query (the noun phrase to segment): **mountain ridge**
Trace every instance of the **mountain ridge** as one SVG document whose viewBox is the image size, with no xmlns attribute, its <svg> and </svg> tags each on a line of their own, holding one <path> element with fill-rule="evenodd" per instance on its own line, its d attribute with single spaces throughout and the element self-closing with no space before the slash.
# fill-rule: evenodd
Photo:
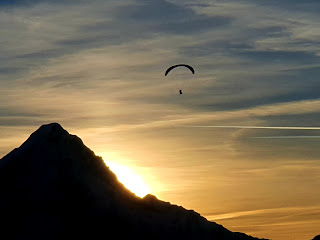
<svg viewBox="0 0 320 240">
<path fill-rule="evenodd" d="M 198 213 L 193 210 L 187 210 L 182 207 L 157 199 L 157 197 L 150 194 L 141 199 L 127 189 L 118 180 L 116 176 L 106 165 L 101 157 L 96 156 L 92 150 L 85 146 L 79 137 L 70 134 L 57 123 L 43 125 L 28 138 L 20 147 L 15 149 L 0 160 L 0 210 L 1 214 L 0 219 L 4 224 L 0 225 L 3 233 L 11 234 L 11 239 L 47 239 L 84 238 L 97 239 L 102 237 L 111 238 L 113 234 L 117 234 L 117 240 L 132 237 L 143 239 L 201 239 L 234 240 L 249 240 L 258 239 L 242 233 L 234 233 L 215 223 L 208 221 Z"/>
</svg>

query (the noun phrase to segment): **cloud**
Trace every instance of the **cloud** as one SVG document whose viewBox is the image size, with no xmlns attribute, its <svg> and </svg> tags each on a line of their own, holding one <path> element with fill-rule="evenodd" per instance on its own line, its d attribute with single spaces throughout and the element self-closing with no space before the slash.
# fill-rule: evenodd
<svg viewBox="0 0 320 240">
<path fill-rule="evenodd" d="M 220 215 L 220 221 L 249 218 L 248 225 L 254 224 L 257 215 L 271 217 L 283 203 L 302 204 L 308 199 L 310 206 L 319 200 L 314 190 L 319 182 L 318 145 L 314 138 L 318 135 L 316 130 L 270 129 L 274 126 L 319 127 L 319 91 L 320 21 L 318 12 L 319 4 L 315 1 L 232 1 L 155 0 L 149 1 L 132 0 L 124 1 L 31 1 L 1 1 L 0 6 L 0 133 L 0 154 L 4 155 L 24 140 L 42 123 L 59 122 L 70 132 L 78 135 L 97 152 L 112 151 L 124 157 L 118 161 L 129 162 L 133 165 L 160 168 L 156 180 L 164 185 L 159 191 L 161 197 L 177 199 L 178 203 L 191 208 L 206 206 L 205 212 L 234 215 Z M 178 73 L 165 77 L 164 72 L 167 67 L 179 63 L 187 63 L 193 66 L 197 72 L 192 77 Z M 248 126 L 265 126 L 265 129 L 231 128 L 182 128 L 181 125 Z M 286 214 L 300 214 L 304 209 L 279 210 L 283 219 Z M 177 94 L 178 83 L 185 79 L 184 95 Z M 214 212 L 214 208 L 227 210 Z"/>
<path fill-rule="evenodd" d="M 0 2 L 0 7 L 7 8 L 25 7 L 26 7 L 41 3 L 49 3 L 52 1 L 46 0 L 4 0 Z M 66 4 L 70 4 L 81 3 L 86 2 L 81 0 L 80 1 L 70 0 L 63 1 L 59 0 L 54 2 L 57 4 L 62 3 Z"/>
<path fill-rule="evenodd" d="M 209 220 L 216 221 L 222 219 L 237 218 L 246 216 L 270 214 L 278 214 L 280 213 L 288 216 L 293 217 L 293 215 L 310 213 L 309 214 L 315 213 L 313 212 L 317 211 L 320 212 L 320 206 L 309 206 L 305 207 L 286 207 L 282 208 L 264 209 L 260 209 L 248 211 L 237 212 L 220 214 L 214 215 L 209 216 L 211 215 L 206 216 Z M 276 224 L 281 224 L 279 223 L 273 223 Z"/>
<path fill-rule="evenodd" d="M 136 4 L 125 7 L 118 13 L 118 16 L 124 17 L 128 17 L 134 20 L 145 21 L 152 21 L 156 22 L 163 21 L 172 21 L 176 19 L 186 19 L 195 15 L 192 10 L 176 4 L 170 3 L 169 1 L 161 0 L 153 0 L 146 2 L 141 0 L 137 0 Z"/>
<path fill-rule="evenodd" d="M 181 127 L 194 128 L 226 128 L 245 129 L 263 129 L 288 130 L 320 130 L 320 127 L 293 127 L 275 126 L 271 126 L 273 127 L 267 126 L 222 126 L 212 125 L 214 126 L 206 125 L 186 125 Z"/>
<path fill-rule="evenodd" d="M 300 63 L 306 64 L 315 63 L 319 61 L 320 57 L 314 54 L 306 53 L 307 52 L 287 51 L 244 51 L 240 53 L 241 55 L 250 59 L 254 61 L 259 61 L 278 62 L 285 61 L 286 63 L 291 62 L 296 63 Z"/>
<path fill-rule="evenodd" d="M 69 1 L 67 6 L 59 2 L 35 1 L 28 5 L 15 4 L 1 9 L 0 18 L 2 23 L 0 53 L 1 72 L 0 105 L 2 113 L 15 112 L 15 116 L 9 115 L 1 120 L 4 125 L 16 124 L 36 125 L 44 121 L 58 121 L 68 125 L 76 124 L 88 127 L 109 128 L 108 132 L 136 132 L 142 129 L 174 128 L 182 124 L 197 124 L 220 125 L 225 122 L 235 125 L 253 125 L 257 122 L 263 126 L 285 126 L 284 121 L 292 126 L 317 126 L 315 119 L 311 122 L 306 120 L 307 115 L 318 113 L 318 65 L 319 42 L 317 38 L 318 19 L 317 15 L 306 15 L 306 8 L 283 10 L 274 8 L 274 2 L 260 4 L 252 1 L 228 1 L 222 2 L 202 1 L 198 4 L 190 1 L 159 1 L 123 1 L 119 3 L 112 1 L 94 1 L 89 4 Z M 163 78 L 164 71 L 168 65 L 186 61 L 196 68 L 196 76 L 187 89 L 184 98 L 177 98 L 175 78 Z M 280 8 L 287 7 L 286 3 L 276 3 Z"/>
</svg>

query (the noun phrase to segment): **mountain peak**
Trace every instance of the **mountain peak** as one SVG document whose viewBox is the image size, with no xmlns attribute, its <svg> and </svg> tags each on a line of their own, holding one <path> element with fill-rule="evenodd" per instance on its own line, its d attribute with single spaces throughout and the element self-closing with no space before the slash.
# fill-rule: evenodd
<svg viewBox="0 0 320 240">
<path fill-rule="evenodd" d="M 51 123 L 40 127 L 18 148 L 14 150 L 0 160 L 0 187 L 1 191 L 0 208 L 3 234 L 11 234 L 11 239 L 48 239 L 83 238 L 98 239 L 115 235 L 119 239 L 128 238 L 153 239 L 192 239 L 249 240 L 256 239 L 241 233 L 234 233 L 213 222 L 208 221 L 195 212 L 157 199 L 157 197 L 150 194 L 142 199 L 137 197 L 123 186 L 117 179 L 115 174 L 107 167 L 101 157 L 96 156 L 90 149 L 85 146 L 79 137 L 70 134 L 57 123 Z"/>
<path fill-rule="evenodd" d="M 63 129 L 61 125 L 57 123 L 52 123 L 44 125 L 43 125 L 37 130 L 33 133 L 31 135 L 27 141 L 47 140 L 50 141 L 56 141 L 63 136 L 69 135 L 69 133 L 64 129 Z"/>
</svg>

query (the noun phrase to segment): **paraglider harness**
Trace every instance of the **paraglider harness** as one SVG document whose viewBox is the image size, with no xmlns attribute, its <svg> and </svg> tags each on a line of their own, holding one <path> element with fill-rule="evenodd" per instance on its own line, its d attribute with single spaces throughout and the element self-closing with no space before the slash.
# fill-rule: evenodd
<svg viewBox="0 0 320 240">
<path fill-rule="evenodd" d="M 182 90 L 180 88 L 179 93 L 182 94 Z"/>
</svg>

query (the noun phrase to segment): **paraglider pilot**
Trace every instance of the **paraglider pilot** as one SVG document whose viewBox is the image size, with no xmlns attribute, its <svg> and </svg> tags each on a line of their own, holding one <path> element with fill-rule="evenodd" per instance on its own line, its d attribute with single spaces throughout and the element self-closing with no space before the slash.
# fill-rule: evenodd
<svg viewBox="0 0 320 240">
<path fill-rule="evenodd" d="M 182 90 L 180 88 L 179 93 L 182 94 Z"/>
</svg>

